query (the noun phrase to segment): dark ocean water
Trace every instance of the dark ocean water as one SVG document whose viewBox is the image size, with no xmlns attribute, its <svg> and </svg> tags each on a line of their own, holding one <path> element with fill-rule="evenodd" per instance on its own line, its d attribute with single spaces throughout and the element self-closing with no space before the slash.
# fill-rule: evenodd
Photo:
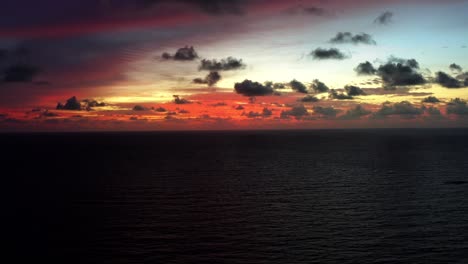
<svg viewBox="0 0 468 264">
<path fill-rule="evenodd" d="M 37 134 L 0 134 L 2 156 L 2 208 L 2 241 L 7 242 L 2 251 L 16 260 L 10 263 L 30 262 L 91 263 L 442 263 L 468 263 L 468 130 L 393 130 L 246 132 Z"/>
</svg>

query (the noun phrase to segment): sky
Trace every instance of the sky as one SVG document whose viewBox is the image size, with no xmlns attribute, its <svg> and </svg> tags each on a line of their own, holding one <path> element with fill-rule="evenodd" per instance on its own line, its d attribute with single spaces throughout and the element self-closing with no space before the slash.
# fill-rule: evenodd
<svg viewBox="0 0 468 264">
<path fill-rule="evenodd" d="M 402 0 L 387 1 L 359 0 L 354 1 L 320 0 L 285 1 L 277 0 L 91 0 L 71 1 L 49 0 L 3 0 L 0 10 L 0 132 L 23 131 L 79 131 L 283 129 L 443 127 L 468 127 L 468 1 Z"/>
</svg>

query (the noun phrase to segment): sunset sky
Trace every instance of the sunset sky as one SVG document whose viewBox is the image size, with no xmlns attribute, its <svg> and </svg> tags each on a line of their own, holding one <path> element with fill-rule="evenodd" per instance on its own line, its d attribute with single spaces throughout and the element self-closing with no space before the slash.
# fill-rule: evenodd
<svg viewBox="0 0 468 264">
<path fill-rule="evenodd" d="M 468 1 L 456 0 L 441 1 L 429 0 L 382 1 L 368 0 L 345 1 L 331 0 L 300 1 L 268 0 L 99 0 L 64 1 L 60 0 L 4 0 L 0 9 L 0 131 L 86 131 L 236 129 L 283 129 L 413 127 L 468 127 Z"/>
</svg>

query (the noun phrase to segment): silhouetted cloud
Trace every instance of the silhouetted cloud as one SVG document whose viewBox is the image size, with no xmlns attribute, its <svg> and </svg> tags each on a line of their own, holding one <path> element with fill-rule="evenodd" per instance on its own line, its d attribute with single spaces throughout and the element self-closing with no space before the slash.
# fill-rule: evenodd
<svg viewBox="0 0 468 264">
<path fill-rule="evenodd" d="M 212 71 L 223 71 L 238 70 L 243 69 L 247 66 L 243 63 L 242 59 L 237 59 L 232 57 L 228 57 L 228 58 L 218 61 L 214 59 L 212 60 L 203 59 L 199 67 L 199 70 Z"/>
<path fill-rule="evenodd" d="M 449 65 L 450 70 L 451 70 L 459 73 L 463 71 L 462 67 L 461 66 L 454 63 L 453 63 Z"/>
<path fill-rule="evenodd" d="M 353 98 L 352 96 L 344 94 L 345 93 L 338 93 L 335 89 L 331 89 L 329 92 L 329 99 L 342 100 L 352 100 Z"/>
<path fill-rule="evenodd" d="M 352 120 L 359 119 L 364 116 L 370 115 L 372 112 L 364 108 L 360 105 L 357 105 L 356 107 L 347 111 L 346 112 L 343 116 L 340 117 L 340 119 L 348 120 Z"/>
<path fill-rule="evenodd" d="M 406 101 L 402 101 L 402 102 L 391 104 L 393 103 L 387 102 L 386 102 L 382 104 L 382 108 L 375 113 L 374 114 L 375 117 L 384 117 L 393 115 L 397 115 L 410 117 L 423 114 L 423 110 L 412 105 L 410 102 Z"/>
<path fill-rule="evenodd" d="M 164 52 L 161 56 L 162 58 L 166 60 L 186 61 L 192 61 L 198 58 L 198 56 L 193 46 L 186 46 L 183 48 L 181 48 L 177 50 L 177 51 L 174 55 L 168 54 L 170 53 Z"/>
<path fill-rule="evenodd" d="M 362 33 L 354 35 L 352 33 L 348 32 L 339 32 L 335 37 L 330 40 L 330 43 L 337 44 L 349 44 L 347 43 L 356 44 L 360 44 L 375 45 L 377 44 L 375 40 L 373 39 L 371 35 L 364 33 Z"/>
<path fill-rule="evenodd" d="M 424 103 L 437 103 L 441 102 L 437 97 L 433 96 L 429 96 L 425 98 L 421 101 Z"/>
<path fill-rule="evenodd" d="M 393 22 L 393 18 L 394 14 L 392 12 L 386 11 L 377 17 L 374 21 L 374 23 L 382 25 L 386 25 L 391 23 Z"/>
<path fill-rule="evenodd" d="M 188 104 L 192 103 L 190 101 L 180 97 L 179 95 L 173 95 L 175 105 L 176 104 Z"/>
<path fill-rule="evenodd" d="M 377 73 L 377 69 L 375 69 L 373 65 L 368 61 L 361 63 L 354 69 L 358 75 L 373 75 Z"/>
<path fill-rule="evenodd" d="M 286 111 L 282 111 L 280 115 L 281 118 L 288 118 L 291 116 L 297 118 L 295 119 L 299 119 L 303 117 L 304 116 L 308 115 L 308 112 L 304 105 L 299 105 L 291 108 L 290 110 Z"/>
<path fill-rule="evenodd" d="M 309 95 L 305 96 L 306 97 L 300 99 L 300 101 L 305 103 L 310 102 L 317 102 L 320 100 L 316 97 L 311 95 Z"/>
<path fill-rule="evenodd" d="M 464 115 L 468 115 L 468 108 L 467 103 L 466 101 L 459 98 L 454 98 L 456 99 L 452 99 L 447 105 L 447 114 Z"/>
<path fill-rule="evenodd" d="M 291 88 L 293 90 L 300 93 L 307 93 L 307 87 L 301 82 L 294 79 L 289 84 L 289 85 Z"/>
<path fill-rule="evenodd" d="M 317 106 L 313 108 L 313 109 L 315 113 L 321 115 L 325 117 L 336 117 L 336 116 L 340 111 L 332 107 L 325 107 Z"/>
<path fill-rule="evenodd" d="M 3 75 L 2 78 L 4 82 L 32 82 L 35 76 L 40 72 L 39 68 L 31 65 L 25 64 L 15 64 L 17 65 L 13 65 L 6 68 L 1 75 Z"/>
<path fill-rule="evenodd" d="M 311 89 L 316 93 L 324 93 L 329 91 L 329 87 L 322 82 L 317 79 L 314 79 L 311 85 Z"/>
<path fill-rule="evenodd" d="M 435 82 L 447 88 L 462 88 L 464 85 L 465 84 L 456 79 L 443 72 L 440 71 L 436 73 L 436 75 Z"/>
<path fill-rule="evenodd" d="M 393 57 L 392 56 L 386 64 L 382 65 L 378 68 L 377 73 L 381 78 L 386 88 L 390 88 L 394 86 L 417 85 L 426 83 L 426 81 L 422 74 L 418 72 L 419 64 L 416 60 L 412 59 L 407 60 Z"/>
<path fill-rule="evenodd" d="M 133 111 L 146 111 L 149 110 L 145 107 L 141 105 L 136 105 L 133 107 Z"/>
<path fill-rule="evenodd" d="M 214 72 L 210 72 L 204 79 L 198 78 L 194 79 L 193 82 L 193 83 L 200 84 L 206 84 L 211 87 L 212 86 L 219 82 L 221 79 L 221 75 L 216 71 L 212 71 Z"/>
<path fill-rule="evenodd" d="M 245 114 L 248 118 L 266 118 L 271 117 L 273 113 L 272 110 L 268 109 L 269 108 L 264 108 L 261 113 L 250 111 L 249 113 Z"/>
<path fill-rule="evenodd" d="M 270 95 L 274 93 L 274 91 L 272 87 L 263 85 L 260 83 L 245 79 L 242 83 L 235 83 L 235 89 L 236 93 L 241 94 L 247 96 L 261 96 Z"/>
<path fill-rule="evenodd" d="M 72 110 L 77 111 L 82 110 L 82 108 L 81 104 L 76 97 L 77 96 L 73 96 L 66 101 L 65 105 L 58 103 L 56 107 L 57 110 Z"/>
<path fill-rule="evenodd" d="M 349 85 L 348 85 L 344 88 L 345 90 L 349 96 L 353 96 L 366 95 L 366 94 L 360 87 Z"/>
<path fill-rule="evenodd" d="M 326 49 L 320 48 L 318 48 L 316 49 L 310 53 L 310 56 L 317 60 L 322 60 L 331 59 L 342 60 L 347 58 L 347 56 L 338 49 L 334 48 Z"/>
</svg>

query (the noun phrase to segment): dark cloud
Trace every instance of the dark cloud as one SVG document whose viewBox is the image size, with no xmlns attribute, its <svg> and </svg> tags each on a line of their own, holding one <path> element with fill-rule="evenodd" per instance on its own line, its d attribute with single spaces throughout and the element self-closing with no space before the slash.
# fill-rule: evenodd
<svg viewBox="0 0 468 264">
<path fill-rule="evenodd" d="M 322 82 L 317 79 L 314 79 L 311 85 L 311 89 L 316 93 L 324 93 L 329 91 L 329 87 Z"/>
<path fill-rule="evenodd" d="M 374 23 L 382 25 L 387 25 L 393 22 L 393 18 L 394 14 L 392 12 L 386 11 L 377 17 L 374 21 Z"/>
<path fill-rule="evenodd" d="M 310 56 L 317 60 L 322 60 L 331 59 L 342 60 L 347 58 L 347 56 L 338 49 L 334 48 L 326 49 L 320 48 L 318 48 L 316 49 L 310 53 Z"/>
<path fill-rule="evenodd" d="M 295 119 L 299 119 L 309 114 L 308 113 L 308 112 L 304 105 L 299 105 L 291 108 L 290 110 L 286 111 L 282 111 L 280 115 L 281 118 L 288 118 L 291 116 L 297 118 Z"/>
<path fill-rule="evenodd" d="M 305 103 L 312 102 L 317 102 L 320 100 L 316 97 L 311 95 L 308 95 L 304 97 L 305 98 L 300 99 L 300 101 Z"/>
<path fill-rule="evenodd" d="M 358 75 L 373 75 L 377 73 L 377 69 L 375 69 L 373 65 L 368 61 L 365 61 L 367 62 L 361 63 L 354 69 L 355 71 Z"/>
<path fill-rule="evenodd" d="M 425 98 L 421 101 L 424 103 L 437 103 L 441 102 L 437 97 L 433 96 L 429 96 Z"/>
<path fill-rule="evenodd" d="M 85 107 L 89 109 L 90 108 L 101 107 L 105 107 L 106 105 L 106 103 L 102 102 L 98 102 L 97 100 L 91 99 L 85 99 L 81 101 L 85 104 Z"/>
<path fill-rule="evenodd" d="M 440 110 L 439 109 L 432 106 L 430 107 L 425 109 L 426 112 L 431 116 L 440 116 L 442 115 Z"/>
<path fill-rule="evenodd" d="M 178 95 L 173 95 L 174 99 L 174 103 L 177 104 L 190 104 L 191 102 L 189 100 L 182 98 Z"/>
<path fill-rule="evenodd" d="M 268 109 L 269 108 L 264 108 L 261 113 L 250 111 L 249 113 L 245 114 L 248 118 L 266 118 L 271 117 L 273 113 L 272 110 Z"/>
<path fill-rule="evenodd" d="M 329 99 L 342 100 L 352 100 L 353 98 L 352 96 L 342 93 L 338 93 L 336 90 L 332 89 L 329 92 Z"/>
<path fill-rule="evenodd" d="M 443 72 L 440 71 L 436 73 L 436 75 L 435 82 L 439 84 L 444 87 L 449 88 L 461 88 L 465 85 L 458 80 Z"/>
<path fill-rule="evenodd" d="M 449 65 L 450 70 L 451 70 L 459 73 L 463 71 L 462 67 L 461 66 L 454 63 L 453 63 Z"/>
<path fill-rule="evenodd" d="M 161 4 L 179 2 L 186 4 L 191 7 L 194 7 L 207 14 L 212 15 L 221 15 L 225 14 L 236 15 L 240 15 L 244 14 L 244 8 L 248 1 L 242 0 L 228 0 L 230 1 L 222 0 L 137 0 L 136 2 L 141 4 L 141 7 L 145 8 L 154 7 L 154 5 Z"/>
<path fill-rule="evenodd" d="M 392 56 L 386 64 L 382 65 L 378 68 L 377 73 L 381 78 L 386 88 L 391 88 L 395 86 L 418 85 L 426 83 L 426 81 L 422 74 L 418 72 L 419 64 L 416 60 L 412 59 L 407 60 L 393 57 Z"/>
<path fill-rule="evenodd" d="M 228 57 L 228 58 L 218 61 L 214 59 L 212 60 L 203 59 L 199 67 L 199 70 L 212 71 L 223 71 L 238 70 L 243 69 L 247 66 L 243 63 L 242 59 L 237 59 L 232 57 Z"/>
<path fill-rule="evenodd" d="M 204 79 L 198 78 L 197 78 L 193 80 L 193 83 L 200 84 L 206 84 L 211 87 L 213 86 L 220 81 L 222 77 L 221 76 L 217 71 L 211 71 Z"/>
<path fill-rule="evenodd" d="M 366 94 L 360 87 L 349 85 L 348 85 L 344 88 L 345 90 L 349 96 L 353 96 L 366 95 Z"/>
<path fill-rule="evenodd" d="M 467 103 L 466 101 L 459 98 L 455 98 L 457 99 L 452 99 L 447 105 L 447 114 L 464 115 L 468 115 L 468 108 Z"/>
<path fill-rule="evenodd" d="M 65 105 L 58 103 L 56 107 L 57 110 L 68 110 L 77 111 L 82 110 L 82 106 L 79 100 L 74 96 L 73 96 L 66 101 Z"/>
<path fill-rule="evenodd" d="M 141 105 L 137 105 L 133 107 L 133 111 L 146 111 L 149 110 L 145 107 Z"/>
<path fill-rule="evenodd" d="M 375 113 L 374 116 L 377 117 L 383 117 L 395 115 L 405 116 L 410 117 L 423 114 L 423 110 L 412 105 L 410 102 L 406 101 L 402 101 L 402 102 L 392 104 L 392 103 L 387 102 L 383 103 L 382 108 Z"/>
<path fill-rule="evenodd" d="M 301 82 L 294 79 L 289 84 L 289 85 L 291 88 L 293 90 L 300 93 L 307 93 L 307 87 Z"/>
<path fill-rule="evenodd" d="M 2 78 L 4 82 L 32 82 L 34 78 L 40 71 L 38 67 L 26 64 L 16 64 L 18 65 L 13 65 L 6 68 L 1 75 L 3 75 Z"/>
<path fill-rule="evenodd" d="M 316 16 L 324 16 L 328 14 L 327 10 L 323 9 L 323 8 L 311 6 L 312 7 L 305 7 L 303 8 L 303 12 L 306 14 L 308 14 Z"/>
<path fill-rule="evenodd" d="M 340 111 L 332 107 L 325 107 L 317 106 L 313 108 L 313 109 L 315 113 L 321 115 L 325 117 L 336 117 L 336 116 Z"/>
<path fill-rule="evenodd" d="M 271 81 L 265 81 L 264 84 L 265 86 L 272 87 L 274 89 L 284 89 L 286 88 L 286 84 L 282 83 L 275 83 Z"/>
<path fill-rule="evenodd" d="M 185 61 L 192 61 L 198 58 L 198 55 L 195 50 L 193 46 L 185 46 L 185 47 L 178 49 L 176 53 L 172 55 L 166 52 L 164 52 L 161 56 L 164 60 L 168 60 Z"/>
<path fill-rule="evenodd" d="M 274 91 L 272 87 L 263 85 L 260 83 L 245 79 L 242 83 L 236 83 L 234 88 L 235 88 L 236 93 L 241 94 L 247 96 L 263 96 L 270 95 L 274 93 Z"/>
<path fill-rule="evenodd" d="M 160 113 L 167 112 L 167 110 L 166 109 L 162 107 L 159 107 L 155 109 L 155 111 Z"/>
<path fill-rule="evenodd" d="M 364 116 L 370 115 L 372 112 L 364 108 L 360 105 L 357 105 L 356 107 L 347 111 L 346 112 L 343 116 L 340 117 L 340 119 L 349 120 L 354 120 L 359 119 Z"/>
<path fill-rule="evenodd" d="M 339 32 L 335 37 L 330 40 L 330 43 L 337 44 L 345 44 L 349 43 L 354 44 L 360 44 L 375 45 L 377 44 L 375 40 L 373 39 L 371 35 L 364 33 L 362 33 L 354 35 L 352 33 L 348 32 Z"/>
</svg>

